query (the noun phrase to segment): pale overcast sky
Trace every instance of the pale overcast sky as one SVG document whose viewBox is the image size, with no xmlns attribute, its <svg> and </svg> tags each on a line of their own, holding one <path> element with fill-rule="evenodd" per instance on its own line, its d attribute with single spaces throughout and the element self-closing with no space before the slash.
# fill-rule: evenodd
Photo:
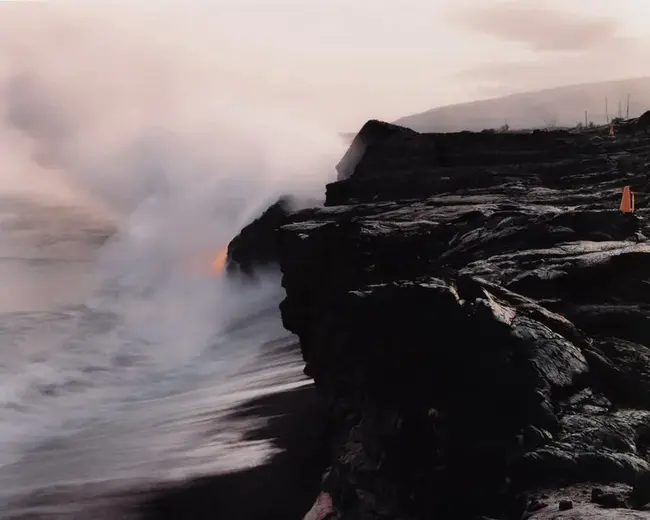
<svg viewBox="0 0 650 520">
<path fill-rule="evenodd" d="M 650 75 L 650 0 L 635 0 L 225 0 L 185 1 L 180 9 L 169 2 L 115 2 L 110 3 L 120 22 L 134 22 L 142 37 L 173 48 L 184 47 L 199 60 L 206 74 L 217 74 L 222 82 L 244 95 L 262 95 L 343 130 L 356 130 L 368 118 L 389 120 L 442 105 L 517 92 L 575 83 Z M 85 10 L 92 4 L 84 1 Z"/>
</svg>

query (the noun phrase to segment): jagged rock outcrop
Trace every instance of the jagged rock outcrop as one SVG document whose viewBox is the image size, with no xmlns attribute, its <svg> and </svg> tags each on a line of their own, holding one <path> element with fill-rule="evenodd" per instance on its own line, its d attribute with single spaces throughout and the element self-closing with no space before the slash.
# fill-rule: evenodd
<svg viewBox="0 0 650 520">
<path fill-rule="evenodd" d="M 242 229 L 240 233 L 232 239 L 228 246 L 227 255 L 227 271 L 231 273 L 238 272 L 251 277 L 256 270 L 277 263 L 278 257 L 277 243 L 275 232 L 285 221 L 290 211 L 292 200 L 285 196 L 280 198 L 258 217 Z"/>
<path fill-rule="evenodd" d="M 365 162 L 369 159 L 377 157 L 377 153 L 388 146 L 393 142 L 403 142 L 405 139 L 417 137 L 417 133 L 409 129 L 388 123 L 375 120 L 366 123 L 353 139 L 347 151 L 336 167 L 338 175 L 338 180 L 343 180 L 349 178 L 353 173 L 358 177 L 362 175 L 364 171 L 369 171 L 372 175 L 372 168 L 364 168 Z"/>
<path fill-rule="evenodd" d="M 650 127 L 650 111 L 645 111 L 642 115 L 638 117 L 635 121 L 638 126 L 643 128 L 645 129 L 649 129 Z"/>
<path fill-rule="evenodd" d="M 272 267 L 276 268 L 279 261 L 278 242 L 276 234 L 278 230 L 287 220 L 290 213 L 298 209 L 322 205 L 322 200 L 308 197 L 298 197 L 286 195 L 281 197 L 264 211 L 261 215 L 245 226 L 228 244 L 226 264 L 227 272 L 231 275 L 237 273 L 249 278 L 254 277 L 256 272 Z"/>
<path fill-rule="evenodd" d="M 615 124 L 615 128 L 618 133 L 630 134 L 643 133 L 650 133 L 650 111 L 643 112 L 643 114 L 636 118 L 620 121 Z"/>
<path fill-rule="evenodd" d="M 344 162 L 339 180 L 327 186 L 326 206 L 291 213 L 279 230 L 279 252 L 286 298 L 280 306 L 285 327 L 299 336 L 307 373 L 332 403 L 332 462 L 322 484 L 342 519 L 554 518 L 549 511 L 566 510 L 564 518 L 591 518 L 600 511 L 613 518 L 650 518 L 650 513 L 642 510 L 650 501 L 650 249 L 646 219 L 650 141 L 642 132 L 609 139 L 605 128 L 596 133 L 540 132 L 529 134 L 418 134 L 374 121 L 364 125 L 363 152 L 353 152 Z M 624 216 L 618 210 L 622 187 L 627 184 L 637 191 L 637 213 Z"/>
</svg>

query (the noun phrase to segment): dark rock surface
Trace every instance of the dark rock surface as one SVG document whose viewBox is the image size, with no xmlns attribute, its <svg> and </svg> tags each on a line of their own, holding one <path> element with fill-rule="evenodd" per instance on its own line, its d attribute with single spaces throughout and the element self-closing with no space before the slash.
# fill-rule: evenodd
<svg viewBox="0 0 650 520">
<path fill-rule="evenodd" d="M 257 272 L 271 268 L 277 267 L 279 259 L 278 244 L 276 232 L 286 221 L 290 213 L 299 209 L 322 205 L 322 200 L 305 197 L 287 196 L 281 197 L 260 215 L 247 225 L 232 239 L 227 248 L 226 270 L 231 275 L 237 273 L 249 277 L 254 277 Z"/>
<path fill-rule="evenodd" d="M 357 177 L 363 175 L 364 165 L 367 160 L 376 157 L 378 149 L 388 146 L 394 142 L 400 143 L 408 142 L 409 138 L 417 138 L 418 134 L 412 130 L 381 121 L 373 120 L 363 126 L 353 139 L 348 150 L 336 167 L 338 175 L 337 180 L 347 179 L 354 173 Z"/>
<path fill-rule="evenodd" d="M 282 197 L 243 229 L 237 236 L 232 239 L 228 246 L 226 267 L 229 273 L 238 272 L 251 277 L 257 269 L 264 268 L 277 263 L 278 259 L 277 243 L 275 232 L 283 223 L 290 211 L 291 203 L 289 197 Z"/>
<path fill-rule="evenodd" d="M 631 133 L 646 133 L 650 132 L 650 111 L 646 111 L 638 117 L 629 120 L 621 121 L 619 124 L 615 125 L 616 129 L 626 134 Z"/>
<path fill-rule="evenodd" d="M 279 252 L 286 297 L 281 306 L 284 326 L 299 337 L 307 371 L 321 394 L 334 403 L 330 411 L 333 456 L 322 482 L 343 519 L 389 519 L 650 518 L 644 509 L 650 501 L 650 247 L 646 217 L 649 187 L 650 139 L 642 132 L 628 132 L 609 139 L 606 128 L 576 135 L 568 132 L 419 134 L 371 120 L 361 131 L 355 149 L 341 162 L 339 180 L 327 186 L 326 207 L 301 210 L 288 216 L 279 230 Z M 637 213 L 625 216 L 617 210 L 624 184 L 636 191 Z M 586 494 L 565 491 L 589 484 Z"/>
</svg>

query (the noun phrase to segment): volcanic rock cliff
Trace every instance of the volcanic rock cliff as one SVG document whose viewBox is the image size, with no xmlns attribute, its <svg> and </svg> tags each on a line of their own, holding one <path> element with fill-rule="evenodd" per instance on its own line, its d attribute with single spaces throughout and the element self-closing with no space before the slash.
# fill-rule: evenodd
<svg viewBox="0 0 650 520">
<path fill-rule="evenodd" d="M 646 205 L 650 202 L 650 114 L 618 125 L 613 139 L 605 127 L 581 133 L 568 132 L 423 134 L 378 121 L 367 122 L 338 166 L 339 180 L 327 186 L 326 206 L 293 212 L 283 208 L 250 227 L 274 228 L 277 242 L 264 247 L 263 264 L 279 257 L 286 297 L 280 306 L 285 327 L 299 337 L 307 374 L 329 401 L 330 459 L 317 506 L 328 510 L 331 499 L 338 519 L 531 519 L 650 518 L 650 247 Z M 636 213 L 623 215 L 618 209 L 624 184 L 636 191 Z M 239 262 L 256 265 L 256 247 L 242 238 L 237 244 Z"/>
<path fill-rule="evenodd" d="M 278 231 L 278 251 L 286 297 L 280 306 L 285 327 L 299 336 L 307 373 L 331 403 L 331 463 L 322 483 L 341 519 L 553 518 L 562 510 L 565 518 L 650 518 L 643 509 L 650 500 L 650 248 L 645 193 L 650 192 L 650 140 L 643 125 L 630 123 L 612 139 L 605 128 L 581 135 L 567 132 L 421 134 L 371 120 L 363 127 L 339 168 L 339 180 L 327 186 L 326 207 L 292 212 Z M 637 212 L 624 215 L 617 209 L 624 184 L 636 191 Z"/>
</svg>

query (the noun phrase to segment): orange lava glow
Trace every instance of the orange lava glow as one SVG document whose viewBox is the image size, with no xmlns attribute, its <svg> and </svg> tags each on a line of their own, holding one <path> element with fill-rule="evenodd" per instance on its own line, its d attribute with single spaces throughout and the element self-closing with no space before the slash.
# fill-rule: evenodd
<svg viewBox="0 0 650 520">
<path fill-rule="evenodd" d="M 212 269 L 215 273 L 220 274 L 222 273 L 226 263 L 227 253 L 227 245 L 219 251 L 212 261 L 211 264 Z"/>
</svg>

